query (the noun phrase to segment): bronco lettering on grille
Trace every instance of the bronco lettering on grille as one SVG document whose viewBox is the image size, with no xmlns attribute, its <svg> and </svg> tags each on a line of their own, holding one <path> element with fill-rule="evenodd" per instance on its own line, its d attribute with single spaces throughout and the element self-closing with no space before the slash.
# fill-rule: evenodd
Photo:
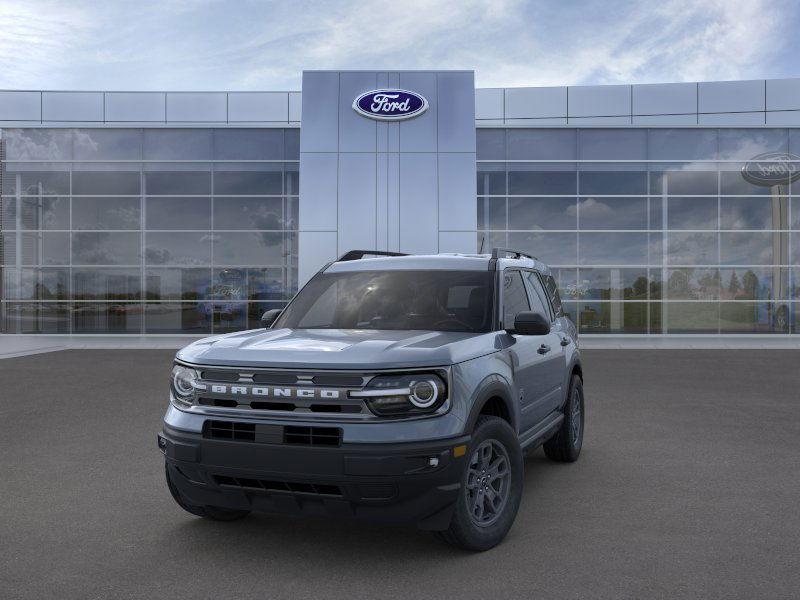
<svg viewBox="0 0 800 600">
<path fill-rule="evenodd" d="M 233 386 L 214 384 L 211 387 L 211 392 L 215 394 L 253 396 L 257 397 L 278 398 L 319 399 L 340 399 L 341 390 L 288 387 L 256 386 L 243 386 L 239 385 Z"/>
</svg>

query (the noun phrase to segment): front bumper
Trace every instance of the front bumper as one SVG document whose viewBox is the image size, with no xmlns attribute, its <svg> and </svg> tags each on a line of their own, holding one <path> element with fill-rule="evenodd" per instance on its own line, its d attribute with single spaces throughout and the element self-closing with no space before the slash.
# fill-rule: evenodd
<svg viewBox="0 0 800 600">
<path fill-rule="evenodd" d="M 469 444 L 469 436 L 426 442 L 377 444 L 345 443 L 337 447 L 299 446 L 277 443 L 211 439 L 200 433 L 182 431 L 166 425 L 158 437 L 159 449 L 164 453 L 171 479 L 182 495 L 190 504 L 279 513 L 338 516 L 385 522 L 415 524 L 424 529 L 441 530 L 448 526 L 460 490 L 466 455 L 453 449 Z"/>
</svg>

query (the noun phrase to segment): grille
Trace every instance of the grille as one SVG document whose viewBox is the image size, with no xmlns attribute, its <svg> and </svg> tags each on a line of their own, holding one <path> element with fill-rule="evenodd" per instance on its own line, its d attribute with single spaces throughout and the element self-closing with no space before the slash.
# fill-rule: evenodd
<svg viewBox="0 0 800 600">
<path fill-rule="evenodd" d="M 340 428 L 330 427 L 296 426 L 286 426 L 270 424 L 262 424 L 209 420 L 204 425 L 203 433 L 204 437 L 214 439 L 242 441 L 260 443 L 316 446 L 337 447 L 341 445 L 342 432 Z"/>
<path fill-rule="evenodd" d="M 307 494 L 324 496 L 343 497 L 342 489 L 337 485 L 315 483 L 293 482 L 268 480 L 234 477 L 219 475 L 213 475 L 215 481 L 219 486 L 242 488 L 249 490 L 259 490 L 269 492 L 280 492 L 298 494 Z"/>
<path fill-rule="evenodd" d="M 284 426 L 284 443 L 296 445 L 327 446 L 341 446 L 341 428 L 320 427 Z"/>
</svg>

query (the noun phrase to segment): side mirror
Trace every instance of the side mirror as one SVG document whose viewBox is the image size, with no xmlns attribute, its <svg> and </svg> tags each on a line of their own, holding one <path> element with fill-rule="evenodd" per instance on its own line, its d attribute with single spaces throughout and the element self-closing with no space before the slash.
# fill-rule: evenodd
<svg viewBox="0 0 800 600">
<path fill-rule="evenodd" d="M 551 326 L 549 319 L 537 312 L 527 311 L 522 311 L 515 316 L 514 329 L 511 333 L 523 335 L 546 335 L 550 332 Z"/>
<path fill-rule="evenodd" d="M 270 328 L 275 321 L 281 313 L 283 309 L 272 309 L 263 313 L 261 320 L 261 326 L 264 328 Z"/>
</svg>

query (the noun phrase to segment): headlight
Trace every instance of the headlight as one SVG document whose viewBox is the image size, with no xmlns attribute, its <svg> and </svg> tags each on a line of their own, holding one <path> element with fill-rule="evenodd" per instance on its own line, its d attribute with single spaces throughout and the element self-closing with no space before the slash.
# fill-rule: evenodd
<svg viewBox="0 0 800 600">
<path fill-rule="evenodd" d="M 172 391 L 175 398 L 185 404 L 191 404 L 195 389 L 195 383 L 199 378 L 199 374 L 193 369 L 180 365 L 174 365 L 172 372 Z"/>
<path fill-rule="evenodd" d="M 400 416 L 432 413 L 439 409 L 447 400 L 447 390 L 444 380 L 439 375 L 431 373 L 383 375 L 374 377 L 363 390 L 350 392 L 350 397 L 364 399 L 372 412 L 380 416 Z"/>
</svg>

